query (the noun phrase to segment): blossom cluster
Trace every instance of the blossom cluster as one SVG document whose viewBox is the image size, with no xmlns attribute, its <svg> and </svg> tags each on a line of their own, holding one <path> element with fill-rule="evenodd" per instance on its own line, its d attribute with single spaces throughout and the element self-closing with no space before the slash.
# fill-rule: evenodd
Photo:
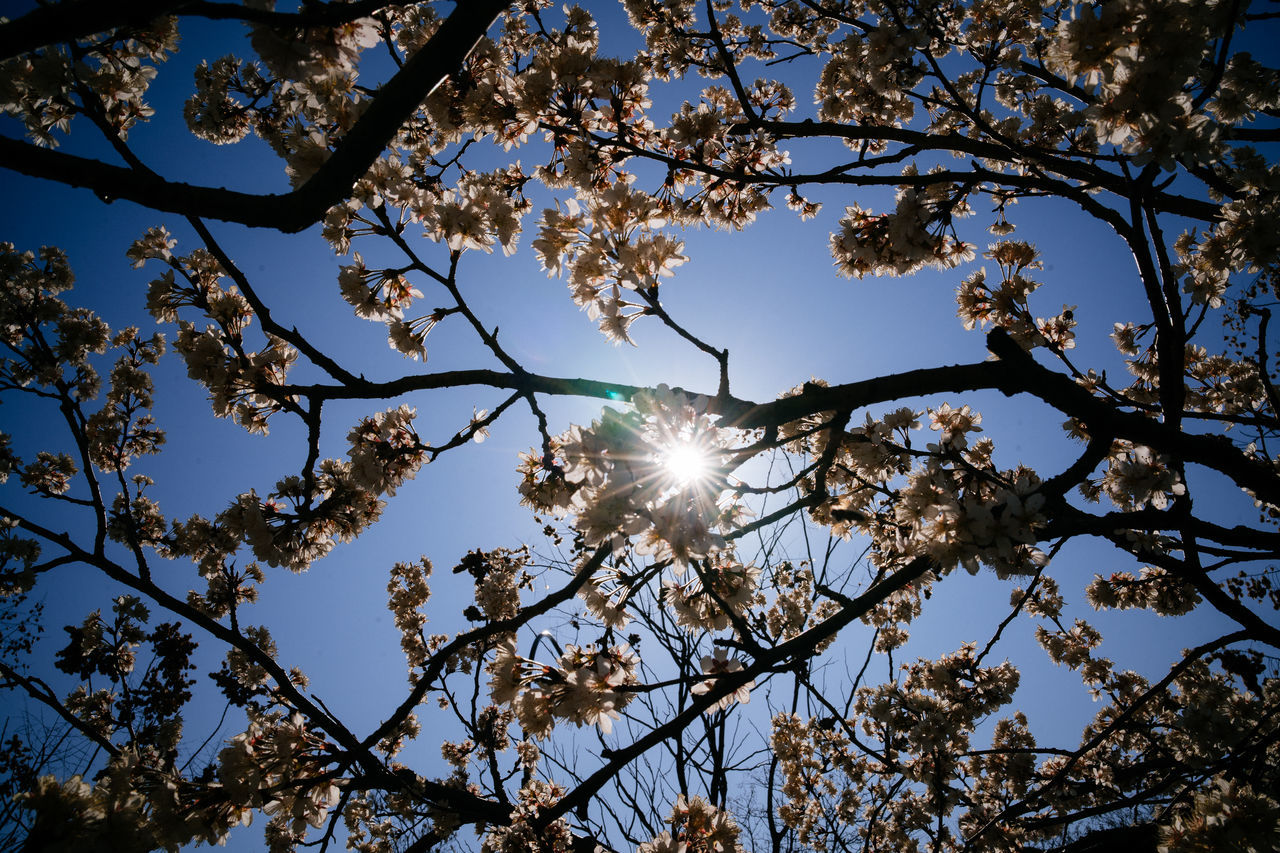
<svg viewBox="0 0 1280 853">
<path fill-rule="evenodd" d="M 1263 853 L 1268 843 L 1266 839 L 1280 836 L 1280 803 L 1266 793 L 1254 790 L 1249 784 L 1218 777 L 1205 790 L 1196 792 L 1189 808 L 1177 811 L 1171 824 L 1161 828 L 1159 853 L 1170 853 L 1181 850 L 1215 850 L 1236 849 L 1246 853 Z"/>
<path fill-rule="evenodd" d="M 770 584 L 775 593 L 775 597 L 763 614 L 764 626 L 769 636 L 777 640 L 788 640 L 800 634 L 813 624 L 826 618 L 838 604 L 816 593 L 815 580 L 812 569 L 803 565 L 798 567 L 790 563 L 774 567 Z M 819 652 L 827 644 L 819 644 Z"/>
<path fill-rule="evenodd" d="M 964 215 L 968 208 L 961 202 L 952 201 L 952 188 L 940 183 L 924 189 L 906 186 L 899 190 L 894 211 L 890 213 L 874 213 L 856 204 L 847 207 L 840 221 L 841 233 L 831 235 L 830 248 L 837 269 L 841 274 L 861 278 L 868 274 L 896 276 L 912 274 L 926 267 L 948 269 L 973 258 L 973 250 L 970 245 L 943 232 L 942 223 L 953 215 Z M 908 169 L 907 176 L 914 176 L 914 169 Z"/>
<path fill-rule="evenodd" d="M 482 853 L 521 853 L 535 849 L 541 853 L 568 853 L 575 849 L 574 838 L 567 821 L 559 819 L 538 827 L 537 819 L 540 812 L 554 805 L 566 792 L 556 784 L 530 778 L 520 790 L 512 819 L 506 826 L 495 827 L 487 834 L 481 847 Z"/>
<path fill-rule="evenodd" d="M 1025 275 L 1028 271 L 1043 268 L 1036 247 L 1023 241 L 1009 240 L 991 245 L 984 256 L 997 262 L 1002 280 L 994 287 L 988 283 L 986 269 L 982 268 L 965 279 L 957 290 L 958 313 L 966 328 L 995 326 L 1004 330 L 1026 350 L 1036 346 L 1047 346 L 1056 351 L 1074 348 L 1074 308 L 1065 306 L 1059 314 L 1051 318 L 1038 318 L 1033 315 L 1028 304 L 1028 298 L 1041 284 Z"/>
<path fill-rule="evenodd" d="M 1097 609 L 1119 609 L 1142 608 L 1151 610 L 1163 616 L 1177 616 L 1191 611 L 1201 600 L 1201 596 L 1191 585 L 1162 569 L 1145 566 L 1137 577 L 1129 572 L 1116 572 L 1107 577 L 1097 576 L 1087 589 L 1086 594 L 1091 604 Z"/>
<path fill-rule="evenodd" d="M 917 48 L 929 38 L 924 32 L 886 28 L 875 28 L 865 35 L 852 33 L 831 48 L 830 57 L 823 68 L 813 96 L 822 120 L 888 126 L 902 126 L 914 117 L 915 105 L 909 93 L 921 79 L 927 69 L 916 55 Z"/>
<path fill-rule="evenodd" d="M 321 826 L 329 810 L 336 805 L 340 794 L 339 787 L 332 778 L 326 778 L 317 771 L 327 761 L 322 755 L 329 747 L 324 738 L 308 730 L 305 719 L 299 713 L 288 716 L 265 716 L 251 723 L 247 730 L 231 739 L 218 755 L 218 777 L 229 799 L 246 807 L 261 807 L 265 814 L 281 817 L 295 834 L 302 832 L 306 825 Z"/>
<path fill-rule="evenodd" d="M 1158 509 L 1167 508 L 1171 496 L 1176 497 L 1185 494 L 1185 486 L 1180 480 L 1177 471 L 1172 469 L 1167 458 L 1147 447 L 1119 441 L 1113 445 L 1112 453 L 1108 458 L 1108 468 L 1100 479 L 1082 487 L 1088 497 L 1095 499 L 1104 494 L 1120 509 L 1137 509 L 1149 504 Z"/>
<path fill-rule="evenodd" d="M 19 388 L 35 383 L 49 387 L 65 382 L 79 399 L 87 400 L 97 396 L 101 385 L 100 375 L 90 362 L 90 356 L 104 352 L 111 336 L 107 324 L 87 309 L 70 307 L 56 295 L 72 288 L 74 277 L 64 252 L 54 247 L 42 247 L 38 254 L 18 251 L 14 244 L 0 242 L 0 284 L 4 298 L 0 300 L 0 338 L 9 351 L 0 362 L 0 377 Z"/>
<path fill-rule="evenodd" d="M 500 548 L 489 551 L 473 551 L 468 553 L 454 569 L 455 573 L 466 571 L 473 577 L 475 582 L 474 596 L 479 610 L 466 612 L 471 618 L 498 621 L 515 617 L 521 608 L 520 590 L 531 588 L 533 577 L 527 569 L 532 556 L 526 546 L 519 549 Z"/>
<path fill-rule="evenodd" d="M 349 541 L 380 517 L 384 504 L 381 495 L 390 495 L 426 461 L 427 453 L 412 426 L 414 412 L 406 406 L 366 416 L 349 432 L 349 461 L 322 459 L 308 477 L 293 475 L 282 478 L 264 498 L 254 490 L 242 493 L 211 521 L 198 516 L 173 524 L 173 535 L 162 542 L 164 554 L 191 558 L 210 582 L 210 592 L 196 599 L 220 615 L 234 602 L 253 600 L 252 584 L 262 579 L 254 567 L 236 571 L 229 560 L 242 543 L 249 546 L 259 561 L 301 572 L 330 551 L 338 541 Z"/>
<path fill-rule="evenodd" d="M 720 678 L 743 671 L 744 666 L 741 660 L 729 657 L 725 648 L 717 648 L 712 655 L 704 655 L 700 662 L 702 671 L 706 678 L 691 688 L 691 695 L 698 696 L 705 694 L 716 688 Z M 713 704 L 706 709 L 707 713 L 724 710 L 736 703 L 747 704 L 750 700 L 750 692 L 756 683 L 751 680 L 743 683 L 723 695 Z"/>
<path fill-rule="evenodd" d="M 674 611 L 677 623 L 689 631 L 720 631 L 729 628 L 735 618 L 741 623 L 745 613 L 760 601 L 756 591 L 759 585 L 760 569 L 740 563 L 732 552 L 720 551 L 701 561 L 695 561 L 689 577 L 678 580 L 669 578 L 663 582 L 663 599 Z"/>
<path fill-rule="evenodd" d="M 1201 4 L 1128 0 L 1098 8 L 1079 6 L 1072 17 L 1053 31 L 1046 55 L 1047 66 L 1070 81 L 1079 81 L 1095 98 L 1086 113 L 1099 139 L 1121 146 L 1141 166 L 1150 161 L 1172 170 L 1178 157 L 1188 155 L 1208 160 L 1218 148 L 1217 127 L 1196 106 L 1188 85 L 1196 77 L 1209 32 L 1223 10 Z"/>
<path fill-rule="evenodd" d="M 110 373 L 110 383 L 104 407 L 91 415 L 86 425 L 90 458 L 99 471 L 125 471 L 133 460 L 143 455 L 157 453 L 165 440 L 164 432 L 155 425 L 155 419 L 150 413 L 153 403 L 154 384 L 147 367 L 158 363 L 164 351 L 163 337 L 157 334 L 147 339 L 141 338 L 136 328 L 129 328 L 112 337 L 112 346 L 123 351 Z"/>
<path fill-rule="evenodd" d="M 681 793 L 677 799 L 666 822 L 671 824 L 671 830 L 664 830 L 650 841 L 640 844 L 637 849 L 638 853 L 741 853 L 744 849 L 739 841 L 740 827 L 729 813 L 716 807 L 700 796 L 687 797 Z"/>
<path fill-rule="evenodd" d="M 578 593 L 587 611 L 606 627 L 618 629 L 625 627 L 634 616 L 625 609 L 625 600 L 632 591 L 630 586 L 622 582 L 621 573 L 614 568 L 595 572 Z"/>
<path fill-rule="evenodd" d="M 38 145 L 52 147 L 59 144 L 57 133 L 67 134 L 74 116 L 87 114 L 99 118 L 123 139 L 134 125 L 151 117 L 155 112 L 144 98 L 157 73 L 157 66 L 178 48 L 177 18 L 160 17 L 94 40 L 87 48 L 52 45 L 38 51 L 9 58 L 0 63 L 0 112 L 22 119 L 28 136 Z"/>
<path fill-rule="evenodd" d="M 645 302 L 630 301 L 656 294 L 661 278 L 672 276 L 674 268 L 684 263 L 683 243 L 657 231 L 667 220 L 655 198 L 633 189 L 627 182 L 619 181 L 592 195 L 585 211 L 572 199 L 564 209 L 545 209 L 540 224 L 540 234 L 532 244 L 548 274 L 568 273 L 568 283 L 575 302 L 597 321 L 603 334 L 615 343 L 632 342 L 628 331 L 632 323 L 645 314 Z M 624 291 L 634 291 L 642 295 L 628 296 Z"/>
<path fill-rule="evenodd" d="M 397 562 L 393 567 L 387 586 L 388 606 L 396 626 L 401 634 L 401 647 L 406 657 L 411 673 L 425 663 L 429 653 L 427 639 L 422 631 L 428 619 L 421 610 L 430 597 L 431 591 L 427 582 L 432 570 L 431 562 L 425 557 L 412 563 Z"/>
<path fill-rule="evenodd" d="M 785 801 L 778 808 L 779 817 L 806 844 L 819 849 L 853 838 L 872 848 L 911 848 L 915 834 L 939 815 L 956 819 L 971 832 L 990 814 L 1029 788 L 1035 777 L 1034 757 L 1026 748 L 1035 746 L 1022 713 L 996 722 L 990 750 L 970 751 L 970 741 L 979 722 L 1010 701 L 1018 683 L 1018 670 L 1007 661 L 992 667 L 982 667 L 975 646 L 969 644 L 952 654 L 902 666 L 902 678 L 874 687 L 859 688 L 849 718 L 833 716 L 804 719 L 794 713 L 777 713 L 772 720 L 771 748 L 778 759 Z M 1036 838 L 1012 826 L 1001 837 Z"/>
<path fill-rule="evenodd" d="M 426 459 L 426 452 L 412 424 L 417 412 L 407 406 L 401 406 L 363 418 L 349 433 L 347 439 L 351 443 L 349 475 L 359 487 L 375 494 L 395 495 L 397 487 L 413 476 Z"/>
<path fill-rule="evenodd" d="M 929 410 L 930 428 L 940 436 L 924 453 L 911 449 L 910 431 L 919 427 L 919 413 L 904 408 L 877 419 L 868 414 L 862 426 L 835 430 L 820 416 L 791 423 L 784 428 L 793 448 L 820 458 L 830 452 L 834 462 L 824 478 L 822 500 L 810 510 L 814 518 L 844 536 L 857 531 L 871 536 L 878 562 L 891 566 L 924 555 L 945 572 L 960 566 L 973 573 L 982 563 L 994 567 L 999 575 L 1030 573 L 1047 561 L 1035 544 L 1045 501 L 1037 474 L 1024 467 L 1001 471 L 991 462 L 995 444 L 986 438 L 971 443 L 968 436 L 982 432 L 982 416 L 966 405 L 957 408 L 945 403 Z M 817 493 L 819 483 L 812 478 L 803 484 L 805 489 Z"/>
<path fill-rule="evenodd" d="M 267 333 L 265 347 L 255 352 L 246 347 L 246 334 L 255 316 L 249 300 L 234 286 L 223 286 L 227 273 L 212 253 L 200 247 L 185 256 L 175 256 L 172 251 L 177 242 L 164 227 L 153 227 L 132 244 L 127 254 L 136 268 L 156 259 L 169 267 L 148 285 L 147 309 L 158 322 L 178 322 L 179 328 L 174 345 L 187 364 L 188 376 L 207 387 L 215 414 L 219 417 L 233 416 L 250 432 L 267 433 L 269 417 L 285 408 L 289 401 L 274 388 L 286 382 L 288 372 L 299 353 L 283 340 Z M 180 317 L 181 309 L 195 309 L 208 321 L 202 329 Z"/>
<path fill-rule="evenodd" d="M 244 138 L 251 129 L 257 111 L 250 105 L 267 94 L 270 88 L 256 64 L 245 64 L 233 56 L 223 56 L 211 65 L 205 60 L 194 70 L 196 92 L 185 102 L 184 113 L 188 128 L 198 137 L 218 145 L 235 143 Z M 248 103 L 237 100 L 236 95 L 243 95 Z"/>
<path fill-rule="evenodd" d="M 597 726 L 606 734 L 612 731 L 613 721 L 620 718 L 620 712 L 633 698 L 627 687 L 637 683 L 638 657 L 625 645 L 600 649 L 593 645 L 582 647 L 567 645 L 554 667 L 518 656 L 513 640 L 498 648 L 497 655 L 489 667 L 492 677 L 489 683 L 493 702 L 512 707 L 521 726 L 528 735 L 539 738 L 549 736 L 558 718 L 580 726 Z"/>
</svg>

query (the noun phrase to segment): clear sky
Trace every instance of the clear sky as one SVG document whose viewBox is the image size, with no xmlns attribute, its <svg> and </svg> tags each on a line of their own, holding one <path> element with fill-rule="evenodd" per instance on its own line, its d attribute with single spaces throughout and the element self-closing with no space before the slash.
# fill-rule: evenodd
<svg viewBox="0 0 1280 853">
<path fill-rule="evenodd" d="M 730 349 L 732 389 L 737 397 L 764 401 L 815 376 L 836 384 L 919 367 L 985 358 L 983 335 L 965 331 L 955 315 L 954 289 L 968 269 L 896 279 L 839 279 L 827 249 L 828 235 L 847 203 L 882 208 L 891 197 L 835 188 L 812 192 L 825 206 L 817 220 L 803 223 L 785 209 L 769 213 L 743 234 L 698 230 L 683 235 L 690 260 L 662 290 L 669 311 L 707 341 Z M 467 550 L 530 543 L 545 550 L 532 515 L 518 506 L 516 456 L 537 442 L 533 419 L 522 409 L 502 418 L 487 442 L 446 454 L 401 489 L 376 527 L 299 576 L 271 569 L 253 620 L 271 626 L 284 666 L 299 665 L 312 677 L 312 691 L 359 733 L 380 721 L 405 691 L 405 667 L 385 601 L 391 563 L 429 555 L 437 569 L 431 624 L 440 633 L 460 629 L 471 582 L 448 571 Z M 540 191 L 516 256 L 466 254 L 459 276 L 473 308 L 529 370 L 551 375 L 715 391 L 715 363 L 654 323 L 634 326 L 637 347 L 612 346 L 573 304 L 563 282 L 545 276 L 528 247 L 539 212 L 553 196 Z M 430 335 L 425 369 L 386 350 L 384 326 L 353 318 L 336 285 L 339 263 L 314 229 L 292 236 L 212 222 L 210 228 L 272 306 L 276 319 L 302 331 L 355 372 L 386 379 L 405 371 L 498 366 L 460 325 L 443 324 Z M 143 309 L 151 269 L 132 270 L 124 250 L 150 225 L 165 224 L 179 240 L 178 253 L 197 246 L 195 235 L 177 216 L 151 213 L 125 201 L 104 204 L 89 193 L 0 171 L 7 204 L 0 210 L 0 238 L 26 250 L 56 244 L 68 252 L 78 282 L 66 301 L 95 309 L 113 326 L 155 326 Z M 263 439 L 212 417 L 202 389 L 187 380 L 182 362 L 172 353 L 157 370 L 157 421 L 169 434 L 164 454 L 138 466 L 158 481 L 153 493 L 169 517 L 213 516 L 241 491 L 268 492 L 278 478 L 297 472 L 305 454 L 300 428 L 281 414 Z M 1076 211 L 1047 201 L 1010 210 L 1019 234 L 1045 252 L 1044 286 L 1033 302 L 1043 316 L 1077 303 L 1081 353 L 1099 353 L 1094 362 L 1122 370 L 1107 337 L 1113 321 L 1143 318 L 1144 302 L 1125 247 Z M 186 27 L 179 53 L 163 68 L 149 98 L 157 116 L 129 136 L 143 160 L 168 178 L 263 192 L 288 190 L 283 168 L 257 140 L 219 149 L 187 135 L 180 119 L 195 64 L 236 49 L 240 25 L 209 23 Z M 1002 467 L 1024 462 L 1050 475 L 1078 449 L 1061 435 L 1061 415 L 1022 399 L 1008 401 L 995 394 L 939 397 L 913 405 L 968 402 L 982 411 Z M 944 580 L 917 628 L 906 657 L 953 650 L 966 641 L 985 642 L 1010 585 L 961 573 Z M 1076 676 L 1048 665 L 1025 619 L 1009 635 L 1006 654 L 1025 665 L 1017 706 L 1026 707 L 1036 732 L 1079 724 L 1093 709 Z M 1163 668 L 1180 648 L 1220 627 L 1211 618 L 1165 623 L 1152 616 L 1094 614 L 1077 603 L 1065 615 L 1093 620 L 1107 639 L 1102 650 L 1122 666 Z M 104 605 L 104 584 L 71 566 L 56 584 L 46 585 L 47 630 L 37 655 L 48 663 L 66 639 L 59 628 Z M 417 406 L 423 439 L 441 442 L 466 425 L 474 407 L 493 409 L 506 394 L 466 389 L 395 401 Z M 1063 552 L 1058 573 L 1071 601 L 1095 573 L 1135 568 L 1130 559 L 1090 544 Z M 49 431 L 50 411 L 8 394 L 0 400 L 0 422 L 24 455 Z M 365 404 L 327 407 L 322 452 L 342 457 L 347 429 L 363 414 L 386 407 Z M 599 415 L 598 400 L 547 400 L 553 434 Z M 635 44 L 614 4 L 587 3 L 601 14 L 605 45 Z M 110 158 L 87 125 L 76 127 L 65 151 Z M 198 744 L 222 710 L 216 696 L 192 715 L 188 728 Z M 979 209 L 960 235 L 985 248 L 990 214 Z M 181 595 L 192 584 L 189 564 L 175 564 L 167 586 Z M 435 761 L 437 741 L 427 734 L 410 761 Z M 66 507 L 51 507 L 52 527 L 77 529 Z M 537 164 L 542 146 L 532 145 L 506 156 Z M 1243 504 L 1224 497 L 1222 516 L 1239 519 Z M 447 301 L 423 281 L 424 304 Z M 443 249 L 424 240 L 416 246 L 438 260 Z M 797 91 L 801 116 L 813 109 L 806 91 Z M 849 563 L 861 550 L 856 541 L 843 547 Z M 18 136 L 14 121 L 4 119 L 0 131 Z M 229 720 L 221 736 L 236 734 L 238 722 Z M 11 501 L 17 483 L 12 479 L 2 492 Z"/>
</svg>

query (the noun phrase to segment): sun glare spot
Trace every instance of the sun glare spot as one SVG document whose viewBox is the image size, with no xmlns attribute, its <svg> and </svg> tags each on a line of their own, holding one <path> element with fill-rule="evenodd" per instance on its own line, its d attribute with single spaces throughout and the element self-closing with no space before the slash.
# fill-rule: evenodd
<svg viewBox="0 0 1280 853">
<path fill-rule="evenodd" d="M 681 486 L 687 485 L 704 477 L 710 472 L 711 462 L 706 452 L 701 448 L 691 443 L 680 443 L 669 448 L 662 456 L 662 464 L 673 479 Z"/>
</svg>

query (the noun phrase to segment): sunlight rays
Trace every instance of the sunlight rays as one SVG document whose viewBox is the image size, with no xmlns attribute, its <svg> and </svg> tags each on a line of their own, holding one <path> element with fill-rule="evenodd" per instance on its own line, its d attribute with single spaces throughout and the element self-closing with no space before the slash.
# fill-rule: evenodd
<svg viewBox="0 0 1280 853">
<path fill-rule="evenodd" d="M 708 477 L 714 468 L 713 463 L 706 449 L 698 444 L 688 440 L 680 440 L 667 447 L 659 456 L 659 461 L 666 474 L 680 487 L 691 485 Z"/>
</svg>

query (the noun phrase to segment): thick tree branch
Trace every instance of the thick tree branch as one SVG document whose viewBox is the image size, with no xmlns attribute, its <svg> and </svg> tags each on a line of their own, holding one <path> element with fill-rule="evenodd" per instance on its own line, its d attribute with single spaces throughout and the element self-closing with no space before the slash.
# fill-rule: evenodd
<svg viewBox="0 0 1280 853">
<path fill-rule="evenodd" d="M 105 3 L 98 0 L 67 0 L 40 6 L 20 17 L 0 25 L 0 61 L 52 44 L 119 28 L 144 26 L 160 16 L 174 14 L 189 4 L 189 0 L 125 0 L 118 2 Z"/>
<path fill-rule="evenodd" d="M 508 4 L 502 0 L 471 0 L 458 6 L 426 44 L 381 89 L 326 162 L 303 185 L 290 193 L 262 195 L 206 186 L 196 186 L 7 138 L 0 138 L 0 164 L 22 174 L 89 189 L 106 200 L 120 199 L 136 202 L 151 209 L 275 229 L 289 233 L 300 231 L 322 219 L 328 209 L 348 197 L 353 186 L 366 172 L 421 103 L 447 77 L 456 72 L 481 36 Z"/>
<path fill-rule="evenodd" d="M 1012 383 L 1020 391 L 1033 394 L 1061 411 L 1081 420 L 1087 429 L 1099 430 L 1214 469 L 1229 476 L 1240 486 L 1253 492 L 1255 496 L 1271 504 L 1280 505 L 1280 477 L 1269 463 L 1247 456 L 1223 436 L 1185 433 L 1144 415 L 1124 412 L 1090 394 L 1087 390 L 1066 377 L 1042 367 L 1000 328 L 988 334 L 988 347 L 1011 368 Z"/>
<path fill-rule="evenodd" d="M 334 26 L 353 21 L 393 5 L 385 0 L 354 0 L 350 2 L 304 3 L 297 12 L 282 12 L 230 2 L 213 2 L 209 0 L 117 0 L 109 3 L 98 0 L 65 0 L 39 7 L 16 19 L 0 25 L 0 61 L 56 43 L 127 27 L 141 27 L 164 15 L 177 15 L 215 20 L 239 20 L 286 28 Z"/>
</svg>

